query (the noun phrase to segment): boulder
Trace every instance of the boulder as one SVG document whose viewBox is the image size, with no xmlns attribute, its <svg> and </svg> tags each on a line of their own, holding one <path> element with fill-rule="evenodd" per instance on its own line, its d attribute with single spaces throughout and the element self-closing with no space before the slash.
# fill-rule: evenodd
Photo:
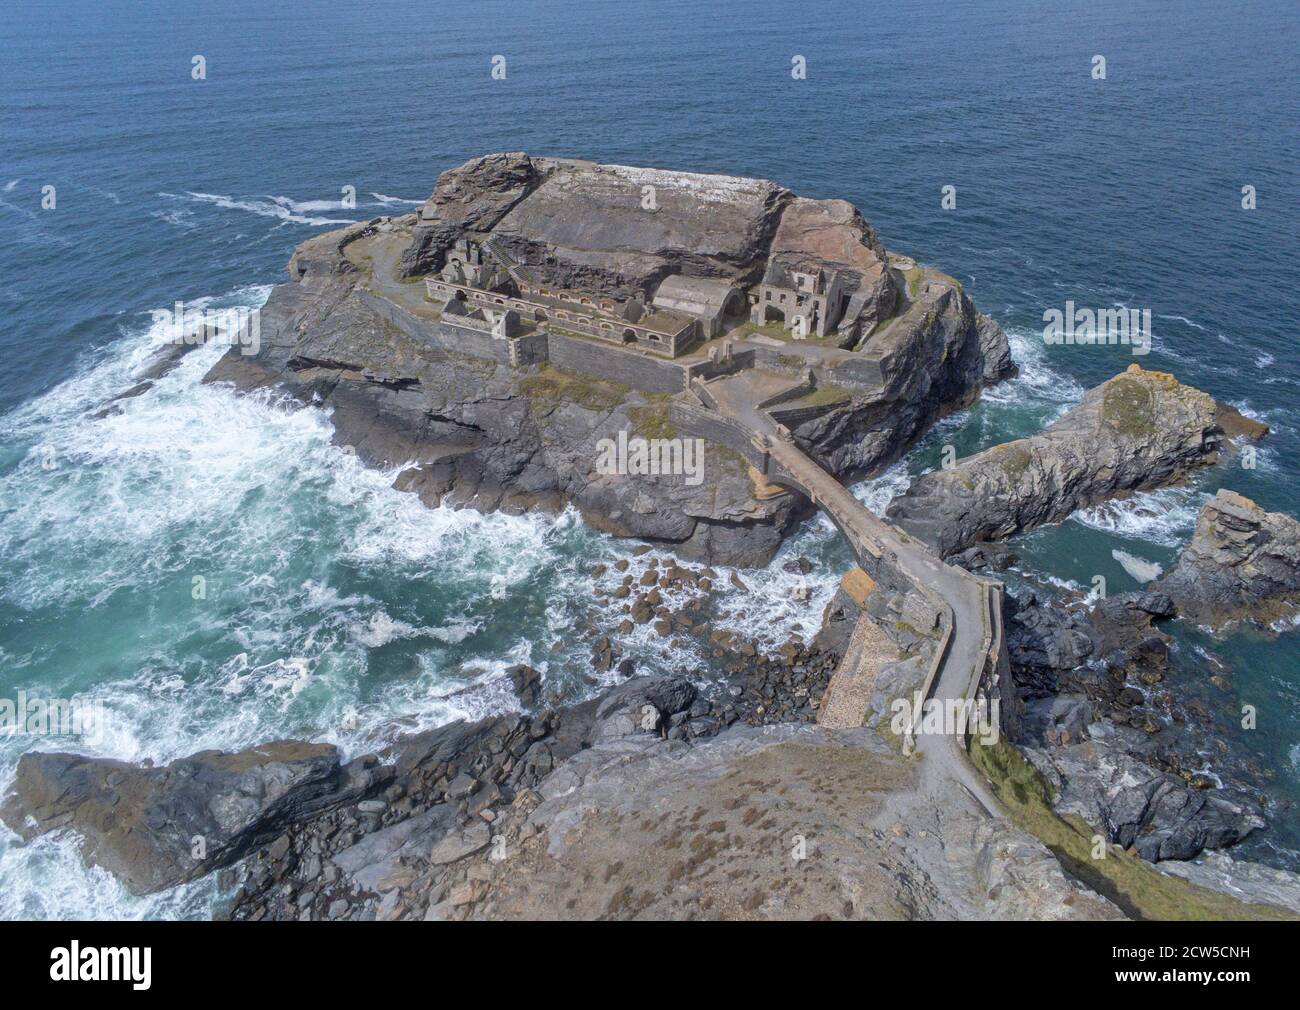
<svg viewBox="0 0 1300 1010">
<path fill-rule="evenodd" d="M 1181 553 L 1177 565 L 1153 585 L 1168 597 L 1180 616 L 1215 628 L 1240 620 L 1252 620 L 1264 624 L 1292 618 L 1300 611 L 1300 523 L 1284 513 L 1267 512 L 1245 497 L 1223 488 L 1201 509 L 1192 539 Z"/>
<path fill-rule="evenodd" d="M 535 706 L 541 698 L 542 674 L 534 668 L 525 664 L 518 664 L 510 667 L 505 671 L 511 682 L 513 688 L 523 705 L 530 707 Z"/>
</svg>

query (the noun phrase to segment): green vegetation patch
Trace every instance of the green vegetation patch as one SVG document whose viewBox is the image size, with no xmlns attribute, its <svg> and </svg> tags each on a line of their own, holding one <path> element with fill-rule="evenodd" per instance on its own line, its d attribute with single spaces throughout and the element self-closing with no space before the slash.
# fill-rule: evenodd
<svg viewBox="0 0 1300 1010">
<path fill-rule="evenodd" d="M 819 387 L 809 394 L 798 399 L 780 405 L 781 410 L 837 404 L 850 401 L 852 397 L 852 392 L 841 386 L 829 383 Z"/>
<path fill-rule="evenodd" d="M 648 439 L 659 438 L 668 440 L 679 436 L 669 419 L 669 407 L 667 403 L 658 403 L 631 407 L 628 411 L 634 433 Z"/>
<path fill-rule="evenodd" d="M 612 410 L 622 402 L 630 391 L 629 387 L 618 383 L 593 378 L 546 363 L 540 366 L 536 374 L 524 378 L 520 383 L 520 391 L 532 400 L 547 405 L 554 406 L 563 403 L 571 403 L 593 410 Z"/>
<path fill-rule="evenodd" d="M 1023 442 L 1018 441 L 1002 447 L 998 452 L 997 460 L 1002 469 L 1010 476 L 1018 478 L 1027 470 L 1033 459 L 1032 453 Z"/>
<path fill-rule="evenodd" d="M 921 286 L 925 278 L 925 269 L 919 266 L 915 266 L 903 272 L 907 290 L 908 297 L 910 301 L 915 301 L 920 293 Z"/>
<path fill-rule="evenodd" d="M 1077 816 L 1062 817 L 1052 809 L 1053 795 L 1050 785 L 1014 746 L 1002 740 L 991 748 L 972 738 L 970 750 L 971 761 L 983 773 L 1012 821 L 1042 841 L 1070 873 L 1133 917 L 1145 920 L 1187 920 L 1298 919 L 1293 912 L 1270 905 L 1251 904 L 1163 873 L 1134 853 L 1108 844 L 1104 859 L 1092 859 L 1095 831 Z"/>
<path fill-rule="evenodd" d="M 1102 418 L 1123 434 L 1137 438 L 1145 437 L 1154 433 L 1155 421 L 1155 408 L 1153 392 L 1148 383 L 1136 378 L 1121 375 L 1109 381 L 1106 385 L 1103 397 Z"/>
</svg>

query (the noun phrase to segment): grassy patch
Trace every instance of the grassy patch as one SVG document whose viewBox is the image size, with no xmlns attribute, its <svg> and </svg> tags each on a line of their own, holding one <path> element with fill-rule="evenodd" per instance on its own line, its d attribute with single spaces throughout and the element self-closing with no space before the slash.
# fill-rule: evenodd
<svg viewBox="0 0 1300 1010">
<path fill-rule="evenodd" d="M 834 404 L 850 401 L 853 393 L 843 387 L 833 384 L 825 384 L 804 397 L 780 405 L 780 409 L 787 409 L 818 406 Z"/>
<path fill-rule="evenodd" d="M 915 301 L 920 293 L 921 286 L 925 278 L 925 270 L 919 266 L 915 266 L 903 272 L 909 301 Z"/>
<path fill-rule="evenodd" d="M 1032 461 L 1032 454 L 1022 443 L 1016 442 L 1002 447 L 998 452 L 997 461 L 1003 470 L 1011 476 L 1018 478 L 1027 470 Z"/>
<path fill-rule="evenodd" d="M 520 390 L 524 395 L 541 404 L 553 406 L 562 403 L 573 403 L 591 410 L 611 410 L 619 405 L 630 391 L 628 387 L 618 383 L 600 380 L 563 369 L 547 363 L 540 366 L 537 373 L 524 378 L 520 384 Z"/>
<path fill-rule="evenodd" d="M 1134 853 L 1108 845 L 1103 859 L 1092 859 L 1094 830 L 1077 817 L 1062 817 L 1050 808 L 1053 799 L 1051 787 L 1015 747 L 1004 741 L 988 748 L 975 739 L 970 747 L 971 760 L 987 777 L 993 790 L 1014 823 L 1042 841 L 1072 874 L 1135 918 L 1147 920 L 1201 920 L 1296 919 L 1295 913 L 1269 905 L 1250 904 L 1162 873 Z"/>
<path fill-rule="evenodd" d="M 672 439 L 678 437 L 678 433 L 669 420 L 669 406 L 664 403 L 630 407 L 628 413 L 635 433 L 648 439 Z"/>
<path fill-rule="evenodd" d="M 1118 376 L 1106 384 L 1102 407 L 1102 418 L 1123 434 L 1137 438 L 1149 436 L 1154 432 L 1154 400 L 1152 390 L 1146 382 L 1126 376 Z"/>
</svg>

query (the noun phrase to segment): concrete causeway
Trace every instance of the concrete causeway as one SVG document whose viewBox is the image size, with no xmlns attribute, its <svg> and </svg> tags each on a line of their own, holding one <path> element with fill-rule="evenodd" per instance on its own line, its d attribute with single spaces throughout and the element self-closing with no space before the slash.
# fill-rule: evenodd
<svg viewBox="0 0 1300 1010">
<path fill-rule="evenodd" d="M 764 474 L 771 482 L 799 491 L 825 512 L 847 540 L 860 566 L 877 580 L 912 590 L 932 604 L 940 639 L 931 673 L 923 688 L 924 698 L 944 701 L 970 699 L 1006 672 L 1006 656 L 1001 627 L 1001 583 L 983 579 L 939 559 L 921 542 L 877 516 L 856 499 L 848 489 L 801 450 L 791 435 L 758 406 L 779 391 L 780 384 L 798 385 L 794 380 L 753 369 L 707 381 L 707 403 L 711 400 L 717 412 L 748 429 L 772 463 Z M 984 778 L 967 759 L 963 739 L 953 734 L 922 734 L 914 741 L 923 758 L 921 790 L 938 798 L 946 781 L 956 781 L 988 815 L 1003 816 Z M 845 660 L 856 663 L 862 658 L 849 654 Z M 864 612 L 859 621 L 873 620 Z"/>
</svg>

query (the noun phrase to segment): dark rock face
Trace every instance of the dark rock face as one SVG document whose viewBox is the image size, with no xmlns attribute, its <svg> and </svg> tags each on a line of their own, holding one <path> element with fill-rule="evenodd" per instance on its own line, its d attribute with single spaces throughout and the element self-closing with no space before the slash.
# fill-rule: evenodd
<svg viewBox="0 0 1300 1010">
<path fill-rule="evenodd" d="M 1266 512 L 1249 499 L 1224 489 L 1202 508 L 1192 539 L 1181 554 L 1177 565 L 1154 585 L 1169 596 L 1180 617 L 1219 627 L 1234 620 L 1249 619 L 1266 623 L 1295 616 L 1300 610 L 1300 523 L 1286 514 Z"/>
<path fill-rule="evenodd" d="M 1008 597 L 1004 618 L 1015 687 L 1028 703 L 1016 740 L 1056 792 L 1055 810 L 1079 815 L 1113 841 L 1151 861 L 1195 858 L 1203 849 L 1230 846 L 1265 824 L 1261 803 L 1242 783 L 1256 778 L 1228 760 L 1228 748 L 1215 740 L 1208 712 L 1196 701 L 1183 705 L 1162 685 L 1169 671 L 1169 637 L 1153 625 L 1153 620 L 1172 617 L 1174 603 L 1163 593 L 1127 593 L 1087 605 L 1081 600 Z M 1206 751 L 1219 754 L 1216 777 L 1202 774 Z"/>
<path fill-rule="evenodd" d="M 536 158 L 546 174 L 544 181 L 492 228 L 492 238 L 516 260 L 556 287 L 579 289 L 621 300 L 648 293 L 668 274 L 684 272 L 752 283 L 758 280 L 772 237 L 792 194 L 768 181 Z M 648 187 L 653 187 L 654 210 L 642 206 Z"/>
<path fill-rule="evenodd" d="M 897 304 L 899 293 L 894 272 L 889 269 L 887 253 L 872 228 L 852 204 L 841 200 L 814 200 L 795 197 L 786 206 L 771 245 L 771 258 L 774 263 L 795 268 L 809 259 L 837 266 L 850 279 L 850 305 L 856 314 L 852 321 L 854 333 L 860 335 L 891 315 Z"/>
<path fill-rule="evenodd" d="M 262 311 L 259 355 L 228 354 L 209 372 L 208 381 L 230 382 L 245 392 L 271 386 L 332 411 L 336 442 L 353 447 L 363 463 L 390 468 L 413 463 L 395 482 L 432 507 L 440 503 L 516 513 L 536 508 L 556 512 L 572 501 L 591 524 L 608 533 L 670 544 L 681 555 L 745 566 L 765 564 L 804 508 L 791 495 L 757 502 L 745 465 L 730 451 L 706 445 L 702 483 L 691 486 L 680 475 L 631 479 L 594 473 L 598 442 L 623 430 L 637 432 L 667 415 L 662 402 L 613 384 L 553 369 L 516 370 L 503 363 L 452 354 L 411 339 L 375 312 L 376 301 L 356 288 L 357 273 L 315 265 L 300 283 L 276 287 Z"/>
<path fill-rule="evenodd" d="M 1155 488 L 1178 480 L 1190 470 L 1216 461 L 1225 432 L 1224 417 L 1231 409 L 1218 406 L 1207 394 L 1180 384 L 1167 373 L 1145 371 L 1133 364 L 1127 371 L 1088 392 L 1077 407 L 1036 436 L 1000 445 L 961 461 L 953 469 L 937 470 L 919 477 L 888 507 L 888 517 L 947 556 L 981 541 L 999 540 L 1067 517 L 1071 512 L 1125 492 Z"/>
<path fill-rule="evenodd" d="M 1258 807 L 1244 798 L 1223 790 L 1199 790 L 1173 775 L 1156 770 L 1129 755 L 1122 747 L 1109 740 L 1091 740 L 1081 743 L 1027 753 L 1058 794 L 1054 807 L 1060 813 L 1073 813 L 1105 831 L 1109 841 L 1134 849 L 1147 861 L 1192 859 L 1205 848 L 1220 848 L 1234 844 L 1265 824 Z"/>
<path fill-rule="evenodd" d="M 905 314 L 877 334 L 870 335 L 865 346 L 879 361 L 883 382 L 878 390 L 859 394 L 846 404 L 792 427 L 800 442 L 821 465 L 842 478 L 866 475 L 889 464 L 927 431 L 937 418 L 975 402 L 983 388 L 1016 374 L 1002 329 L 979 313 L 955 280 L 931 273 Z"/>
<path fill-rule="evenodd" d="M 114 873 L 135 894 L 151 893 L 181 883 L 233 862 L 258 845 L 266 843 L 302 818 L 358 801 L 381 787 L 391 775 L 371 757 L 341 767 L 335 747 L 281 740 L 239 753 L 207 751 L 155 768 L 61 753 L 29 753 L 21 757 L 12 790 L 0 812 L 6 824 L 26 839 L 67 827 L 81 834 L 85 859 Z"/>
<path fill-rule="evenodd" d="M 517 664 L 507 669 L 506 673 L 511 681 L 513 689 L 525 706 L 535 706 L 541 698 L 542 674 L 533 668 L 525 664 Z"/>
</svg>

